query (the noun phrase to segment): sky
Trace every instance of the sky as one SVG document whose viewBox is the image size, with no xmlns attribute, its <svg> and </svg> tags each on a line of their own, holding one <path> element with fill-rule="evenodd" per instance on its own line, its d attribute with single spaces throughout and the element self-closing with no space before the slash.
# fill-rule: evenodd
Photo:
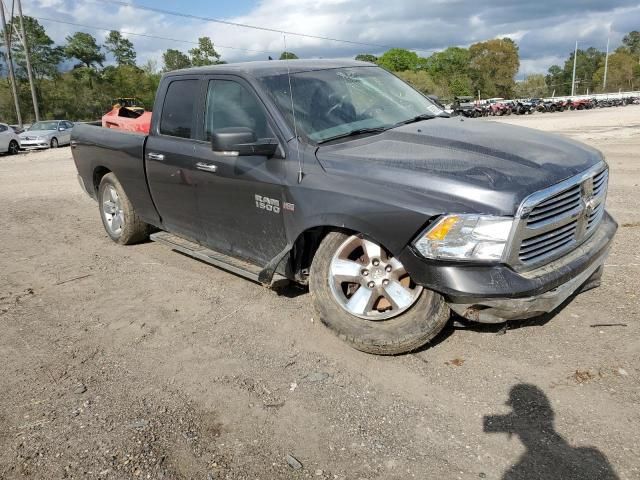
<svg viewBox="0 0 640 480">
<path fill-rule="evenodd" d="M 210 37 L 222 58 L 228 62 L 262 60 L 270 56 L 277 58 L 285 48 L 303 58 L 351 58 L 359 53 L 382 54 L 388 47 L 410 48 L 423 57 L 452 45 L 466 47 L 473 43 L 493 38 L 510 37 L 519 45 L 521 61 L 519 77 L 534 73 L 544 73 L 551 64 L 562 64 L 579 41 L 579 48 L 595 47 L 604 51 L 609 35 L 612 49 L 616 49 L 625 33 L 640 29 L 640 0 L 383 0 L 197 0 L 193 1 L 149 0 L 126 1 L 134 5 L 291 32 L 286 35 L 144 10 L 106 0 L 23 0 L 23 13 L 37 17 L 55 42 L 64 43 L 65 36 L 77 31 L 89 32 L 102 42 L 109 29 L 119 30 L 134 43 L 140 64 L 152 58 L 160 65 L 162 52 L 169 48 L 188 51 L 201 35 Z M 292 33 L 298 33 L 362 43 L 357 44 L 297 36 Z M 149 38 L 132 34 L 160 36 L 167 39 Z M 89 27 L 65 24 L 59 21 L 85 25 Z"/>
</svg>

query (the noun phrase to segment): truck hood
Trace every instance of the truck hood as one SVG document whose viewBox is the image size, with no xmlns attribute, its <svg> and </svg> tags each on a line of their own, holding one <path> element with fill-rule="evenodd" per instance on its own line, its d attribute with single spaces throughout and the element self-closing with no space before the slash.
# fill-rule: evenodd
<svg viewBox="0 0 640 480">
<path fill-rule="evenodd" d="M 602 161 L 602 155 L 596 150 L 567 138 L 530 129 L 484 120 L 462 119 L 458 118 L 436 118 L 396 128 L 377 135 L 330 145 L 321 145 L 315 154 L 324 169 L 329 175 L 354 176 L 367 182 L 388 186 L 392 190 L 401 189 L 414 195 L 426 197 L 436 209 L 439 203 L 456 209 L 459 213 L 474 212 L 513 215 L 523 199 L 529 195 L 582 172 Z"/>
</svg>

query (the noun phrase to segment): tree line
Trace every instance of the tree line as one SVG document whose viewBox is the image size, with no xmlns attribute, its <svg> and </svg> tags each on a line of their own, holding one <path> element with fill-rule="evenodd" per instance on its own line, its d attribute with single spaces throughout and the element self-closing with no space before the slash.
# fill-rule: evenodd
<svg viewBox="0 0 640 480">
<path fill-rule="evenodd" d="M 66 37 L 64 44 L 58 45 L 49 37 L 44 27 L 33 17 L 23 17 L 37 95 L 42 118 L 64 118 L 76 121 L 98 119 L 108 110 L 116 98 L 137 97 L 147 109 L 152 107 L 155 94 L 162 73 L 176 69 L 224 63 L 209 37 L 199 38 L 197 45 L 186 51 L 171 48 L 164 51 L 161 66 L 153 59 L 139 65 L 133 43 L 116 30 L 109 32 L 102 45 L 88 32 L 76 32 Z M 508 37 L 475 43 L 468 48 L 451 47 L 426 57 L 405 49 L 390 49 L 379 57 L 369 54 L 359 54 L 356 59 L 375 63 L 395 73 L 422 91 L 446 99 L 464 95 L 490 97 L 534 97 L 569 94 L 571 88 L 571 76 L 573 65 L 573 51 L 562 66 L 553 65 L 546 74 L 531 75 L 519 83 L 514 80 L 520 66 L 518 45 Z M 622 45 L 610 55 L 607 85 L 609 91 L 626 90 L 640 86 L 640 31 L 625 35 Z M 598 92 L 603 83 L 604 53 L 594 48 L 578 50 L 576 73 L 578 92 Z M 11 43 L 11 52 L 15 70 L 19 102 L 25 123 L 34 121 L 24 51 L 21 44 L 16 40 Z M 0 120 L 10 123 L 17 122 L 7 71 L 7 61 L 4 42 L 0 40 L 2 64 L 0 74 Z M 298 59 L 294 52 L 282 52 L 280 59 Z M 9 22 L 7 26 L 8 34 L 15 27 Z"/>
<path fill-rule="evenodd" d="M 42 118 L 63 118 L 73 120 L 94 120 L 99 118 L 111 107 L 114 99 L 124 97 L 137 97 L 147 109 L 152 107 L 155 94 L 162 72 L 175 69 L 223 63 L 210 38 L 204 36 L 198 40 L 198 44 L 186 52 L 174 49 L 167 49 L 162 55 L 163 64 L 160 69 L 156 61 L 150 60 L 141 65 L 137 63 L 137 55 L 132 42 L 117 31 L 110 31 L 102 45 L 90 33 L 76 32 L 66 37 L 64 45 L 57 45 L 48 35 L 44 27 L 33 17 L 23 16 L 25 35 L 28 43 L 35 86 Z M 25 123 L 34 122 L 24 50 L 16 38 L 11 44 L 11 53 L 14 65 L 20 106 Z M 3 35 L 0 41 L 2 64 L 0 87 L 0 120 L 9 123 L 17 122 L 7 71 L 6 49 Z M 6 28 L 10 33 L 14 27 L 9 21 Z"/>
<path fill-rule="evenodd" d="M 421 91 L 449 100 L 456 96 L 480 96 L 485 99 L 494 97 L 513 98 L 532 98 L 569 95 L 571 91 L 574 57 L 574 51 L 570 52 L 562 66 L 553 64 L 546 74 L 542 73 L 529 75 L 521 81 L 514 81 L 520 66 L 518 45 L 508 37 L 475 43 L 468 48 L 450 47 L 425 58 L 412 51 L 392 48 L 379 57 L 369 54 L 356 55 L 355 59 L 375 63 L 392 71 Z M 623 37 L 622 44 L 609 55 L 606 92 L 628 91 L 640 88 L 640 32 L 634 30 Z M 590 46 L 586 49 L 578 49 L 576 57 L 576 94 L 604 93 L 604 77 L 606 53 Z"/>
</svg>

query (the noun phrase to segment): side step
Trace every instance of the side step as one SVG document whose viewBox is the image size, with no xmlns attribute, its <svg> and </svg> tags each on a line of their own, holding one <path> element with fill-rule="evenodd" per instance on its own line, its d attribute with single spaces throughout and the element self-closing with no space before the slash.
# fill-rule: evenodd
<svg viewBox="0 0 640 480">
<path fill-rule="evenodd" d="M 150 240 L 167 245 L 173 250 L 180 252 L 197 259 L 230 272 L 259 283 L 259 278 L 262 268 L 253 264 L 207 248 L 201 245 L 173 234 L 163 231 L 154 233 L 150 236 Z M 282 280 L 285 278 L 275 273 L 271 282 Z"/>
</svg>

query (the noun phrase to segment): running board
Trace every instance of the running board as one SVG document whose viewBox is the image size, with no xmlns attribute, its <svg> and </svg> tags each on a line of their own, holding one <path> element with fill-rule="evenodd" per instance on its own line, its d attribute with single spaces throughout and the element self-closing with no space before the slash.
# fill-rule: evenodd
<svg viewBox="0 0 640 480">
<path fill-rule="evenodd" d="M 150 235 L 150 240 L 167 245 L 173 250 L 180 252 L 199 260 L 230 272 L 256 282 L 261 283 L 259 279 L 262 268 L 253 264 L 210 249 L 199 244 L 167 232 L 162 231 Z M 274 274 L 271 283 L 285 279 L 280 274 Z"/>
</svg>

